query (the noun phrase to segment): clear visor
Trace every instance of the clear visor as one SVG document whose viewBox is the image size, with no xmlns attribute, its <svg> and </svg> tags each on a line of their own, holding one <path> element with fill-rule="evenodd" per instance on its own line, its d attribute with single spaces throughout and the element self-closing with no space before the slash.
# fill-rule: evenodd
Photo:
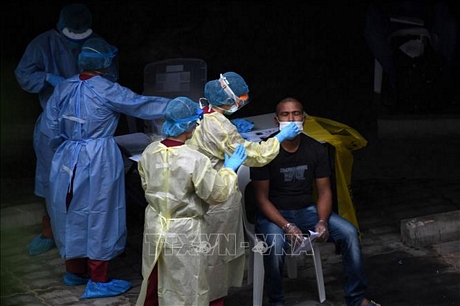
<svg viewBox="0 0 460 306">
<path fill-rule="evenodd" d="M 239 109 L 248 104 L 249 102 L 249 98 L 248 94 L 243 94 L 245 95 L 238 96 L 233 92 L 229 86 L 229 83 L 227 79 L 221 73 L 219 81 L 225 93 L 237 104 L 238 108 Z"/>
<path fill-rule="evenodd" d="M 238 104 L 239 109 L 246 105 L 250 102 L 248 94 L 244 94 L 246 95 L 243 95 L 239 97 L 238 98 L 237 104 Z"/>
<path fill-rule="evenodd" d="M 112 53 L 103 53 L 91 47 L 87 46 L 83 47 L 80 53 L 80 54 L 85 57 L 96 58 L 113 58 L 115 57 L 118 50 L 116 47 L 112 46 L 110 46 L 110 52 Z M 92 51 L 93 52 L 88 52 L 88 51 Z"/>
</svg>

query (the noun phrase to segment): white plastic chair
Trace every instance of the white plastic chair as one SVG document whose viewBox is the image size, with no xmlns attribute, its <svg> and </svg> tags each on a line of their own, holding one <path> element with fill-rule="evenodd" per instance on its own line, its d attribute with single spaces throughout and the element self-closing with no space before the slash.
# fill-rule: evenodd
<svg viewBox="0 0 460 306">
<path fill-rule="evenodd" d="M 262 245 L 263 241 L 256 236 L 254 223 L 249 222 L 247 216 L 245 198 L 246 193 L 246 188 L 250 182 L 250 171 L 249 167 L 242 165 L 237 171 L 239 188 L 242 193 L 243 223 L 248 240 L 250 249 L 249 254 L 247 284 L 253 284 L 253 306 L 262 306 L 263 296 L 264 272 L 263 253 L 257 250 L 257 247 Z M 326 299 L 323 276 L 320 252 L 317 244 L 310 241 L 312 245 L 312 252 L 307 254 L 312 256 L 315 268 L 319 300 L 322 304 Z M 293 256 L 287 255 L 285 262 L 287 266 L 288 276 L 290 278 L 297 278 L 297 256 Z M 256 203 L 250 203 L 254 205 Z"/>
</svg>

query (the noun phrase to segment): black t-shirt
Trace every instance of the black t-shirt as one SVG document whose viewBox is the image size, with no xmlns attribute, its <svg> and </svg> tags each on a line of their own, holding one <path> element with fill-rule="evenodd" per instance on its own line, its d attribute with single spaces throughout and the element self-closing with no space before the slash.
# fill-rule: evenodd
<svg viewBox="0 0 460 306">
<path fill-rule="evenodd" d="M 328 156 L 326 149 L 321 143 L 310 137 L 301 133 L 301 141 L 298 150 L 294 153 L 289 153 L 280 146 L 280 152 L 274 160 L 264 167 L 253 167 L 250 171 L 251 180 L 270 180 L 269 193 L 269 199 L 277 209 L 289 210 L 300 209 L 312 204 L 312 189 L 315 178 L 319 178 L 330 177 L 331 171 Z"/>
</svg>

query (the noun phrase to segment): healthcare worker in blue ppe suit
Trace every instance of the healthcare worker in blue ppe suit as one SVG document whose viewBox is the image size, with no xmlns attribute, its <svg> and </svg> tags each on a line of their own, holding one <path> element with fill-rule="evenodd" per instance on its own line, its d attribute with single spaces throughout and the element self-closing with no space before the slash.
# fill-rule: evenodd
<svg viewBox="0 0 460 306">
<path fill-rule="evenodd" d="M 245 80 L 238 74 L 234 72 L 226 72 L 218 79 L 207 82 L 205 86 L 204 93 L 209 105 L 204 107 L 204 117 L 193 136 L 187 143 L 209 157 L 215 169 L 219 170 L 224 163 L 226 154 L 231 155 L 239 145 L 244 145 L 248 156 L 244 164 L 250 167 L 259 167 L 267 164 L 276 157 L 279 152 L 281 141 L 294 137 L 302 131 L 293 123 L 287 127 L 276 137 L 260 143 L 248 141 L 244 139 L 226 115 L 231 115 L 247 103 L 249 90 Z M 222 205 L 212 206 L 205 216 L 207 223 L 212 245 L 218 245 L 219 251 L 214 252 L 212 256 L 208 256 L 208 281 L 210 285 L 210 297 L 212 306 L 223 305 L 223 299 L 228 293 L 228 288 L 234 286 L 241 286 L 243 278 L 245 261 L 244 238 L 244 229 L 242 223 L 241 192 L 238 190 L 231 198 Z"/>
<path fill-rule="evenodd" d="M 135 117 L 151 120 L 162 119 L 166 106 L 170 99 L 153 96 L 142 96 L 103 77 L 104 73 L 108 70 L 117 50 L 101 38 L 91 38 L 84 43 L 78 61 L 82 72 L 58 84 L 46 105 L 41 132 L 46 134 L 50 140 L 50 147 L 55 150 L 50 173 L 50 197 L 47 208 L 50 215 L 55 241 L 61 256 L 65 259 L 66 273 L 63 282 L 67 285 L 87 284 L 83 298 L 89 298 L 113 296 L 126 292 L 131 286 L 130 282 L 108 278 L 109 261 L 124 251 L 127 236 L 124 170 L 124 165 L 122 155 L 113 137 L 121 113 Z"/>
<path fill-rule="evenodd" d="M 165 112 L 165 121 L 162 128 L 165 139 L 151 144 L 145 149 L 139 162 L 138 167 L 146 199 L 148 203 L 145 212 L 142 274 L 144 278 L 137 304 L 149 306 L 158 305 L 192 305 L 201 306 L 209 304 L 209 286 L 206 273 L 208 254 L 213 251 L 209 244 L 204 216 L 210 206 L 222 204 L 237 191 L 237 176 L 235 172 L 246 158 L 245 150 L 242 145 L 237 147 L 233 155 L 225 160 L 220 170 L 215 170 L 208 157 L 188 146 L 186 142 L 192 135 L 203 113 L 198 104 L 186 97 L 177 97 L 169 103 Z"/>
<path fill-rule="evenodd" d="M 15 75 L 19 84 L 26 92 L 38 94 L 40 104 L 43 110 L 56 85 L 65 79 L 79 73 L 78 58 L 83 43 L 89 38 L 99 36 L 92 31 L 92 15 L 88 7 L 83 4 L 71 4 L 62 8 L 56 28 L 42 33 L 29 43 L 15 71 Z M 47 200 L 49 170 L 51 166 L 51 161 L 54 153 L 47 147 L 48 139 L 38 131 L 42 115 L 41 113 L 35 125 L 33 140 L 34 149 L 37 158 L 34 194 Z M 48 214 L 42 220 L 42 232 L 29 245 L 29 254 L 34 255 L 43 253 L 55 247 Z M 110 75 L 115 82 L 118 77 L 118 69 L 114 61 L 110 68 L 110 72 L 106 76 Z"/>
</svg>

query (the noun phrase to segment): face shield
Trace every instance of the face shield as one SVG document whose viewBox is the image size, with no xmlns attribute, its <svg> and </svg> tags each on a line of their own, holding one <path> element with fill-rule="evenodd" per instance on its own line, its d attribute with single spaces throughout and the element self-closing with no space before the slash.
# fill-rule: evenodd
<svg viewBox="0 0 460 306">
<path fill-rule="evenodd" d="M 242 96 L 237 96 L 232 90 L 229 85 L 229 83 L 225 76 L 224 77 L 221 73 L 220 75 L 219 82 L 222 87 L 224 91 L 229 97 L 231 99 L 235 102 L 237 108 L 232 110 L 232 113 L 246 105 L 250 102 L 248 94 L 240 95 Z"/>
<path fill-rule="evenodd" d="M 113 59 L 116 55 L 117 51 L 118 51 L 116 47 L 107 45 L 107 53 L 100 52 L 100 51 L 92 47 L 84 45 L 79 55 L 79 63 L 81 67 L 86 70 L 92 70 L 103 69 L 108 68 L 111 64 Z"/>
</svg>

